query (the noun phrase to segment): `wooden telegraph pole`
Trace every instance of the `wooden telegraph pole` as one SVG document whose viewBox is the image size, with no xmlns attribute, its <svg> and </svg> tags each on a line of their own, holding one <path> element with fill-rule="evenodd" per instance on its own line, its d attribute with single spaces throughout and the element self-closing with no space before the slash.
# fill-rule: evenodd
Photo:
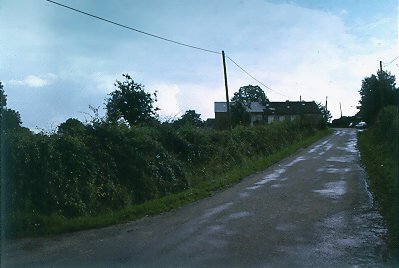
<svg viewBox="0 0 399 268">
<path fill-rule="evenodd" d="M 381 94 L 380 98 L 380 102 L 381 108 L 384 107 L 385 98 L 384 89 L 383 91 L 381 87 L 380 90 L 380 94 Z M 383 73 L 382 65 L 382 61 L 380 61 L 380 75 L 379 73 L 378 78 L 379 80 L 383 79 L 383 75 L 382 71 Z"/>
<path fill-rule="evenodd" d="M 328 97 L 329 96 L 326 96 L 326 99 L 325 108 L 327 112 Z"/>
<path fill-rule="evenodd" d="M 342 119 L 342 111 L 341 102 L 339 102 L 340 106 L 340 111 L 341 117 Z"/>
<path fill-rule="evenodd" d="M 327 123 L 328 121 L 328 107 L 327 109 L 328 105 L 328 96 L 326 96 L 325 111 L 325 115 Z"/>
<path fill-rule="evenodd" d="M 230 112 L 229 95 L 228 91 L 227 74 L 225 58 L 225 54 L 223 50 L 222 52 L 223 65 L 224 75 L 225 87 L 226 95 L 227 113 L 227 117 L 228 127 L 231 131 L 231 119 Z"/>
</svg>

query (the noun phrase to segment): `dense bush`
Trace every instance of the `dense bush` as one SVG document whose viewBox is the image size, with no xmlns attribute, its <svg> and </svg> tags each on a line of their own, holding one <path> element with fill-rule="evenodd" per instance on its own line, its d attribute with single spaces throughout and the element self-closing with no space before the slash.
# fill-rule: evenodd
<svg viewBox="0 0 399 268">
<path fill-rule="evenodd" d="M 297 123 L 278 122 L 274 124 L 254 127 L 238 127 L 230 131 L 219 131 L 196 127 L 190 124 L 186 124 L 180 127 L 167 123 L 159 124 L 155 127 L 151 126 L 140 126 L 130 127 L 125 125 L 99 121 L 94 124 L 84 124 L 75 119 L 70 119 L 60 125 L 57 132 L 35 134 L 26 129 L 21 128 L 3 133 L 4 144 L 2 148 L 5 164 L 5 185 L 7 196 L 7 212 L 11 219 L 30 219 L 37 218 L 44 215 L 58 215 L 68 217 L 75 217 L 83 215 L 95 215 L 110 210 L 117 210 L 133 204 L 138 204 L 173 193 L 182 191 L 198 183 L 203 183 L 204 178 L 210 178 L 234 166 L 241 164 L 248 159 L 270 154 L 313 133 L 312 130 Z M 18 224 L 33 224 L 28 221 Z"/>
<path fill-rule="evenodd" d="M 391 247 L 398 255 L 399 251 L 399 173 L 398 175 L 399 151 L 398 141 L 399 133 L 399 117 L 398 108 L 393 106 L 389 106 L 384 108 L 378 116 L 374 125 L 368 130 L 359 136 L 359 146 L 361 151 L 362 159 L 370 179 L 371 190 L 374 194 L 383 215 L 386 220 L 390 234 L 389 239 Z"/>
<path fill-rule="evenodd" d="M 399 90 L 396 85 L 396 77 L 390 73 L 382 70 L 378 70 L 377 75 L 372 75 L 363 79 L 361 88 L 359 92 L 361 96 L 360 105 L 360 109 L 359 113 L 363 120 L 370 126 L 374 124 L 379 114 L 386 106 L 393 105 L 398 105 L 399 101 Z"/>
</svg>

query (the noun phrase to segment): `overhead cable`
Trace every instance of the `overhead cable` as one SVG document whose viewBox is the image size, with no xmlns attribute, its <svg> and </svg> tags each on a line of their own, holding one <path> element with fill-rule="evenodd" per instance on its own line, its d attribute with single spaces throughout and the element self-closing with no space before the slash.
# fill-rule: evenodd
<svg viewBox="0 0 399 268">
<path fill-rule="evenodd" d="M 140 33 L 149 36 L 163 40 L 169 42 L 179 45 L 199 50 L 206 52 L 217 54 L 222 54 L 219 52 L 215 51 L 195 46 L 180 42 L 170 39 L 153 34 L 133 28 L 133 27 L 128 26 L 115 22 L 111 20 L 100 17 L 80 10 L 60 3 L 50 0 L 46 0 L 46 1 L 54 4 L 71 10 L 91 17 L 99 20 L 113 24 L 120 27 Z"/>
<path fill-rule="evenodd" d="M 392 60 L 388 63 L 386 63 L 385 62 L 384 67 L 388 67 L 390 65 L 398 59 L 399 59 L 399 56 L 398 56 Z"/>
<path fill-rule="evenodd" d="M 116 22 L 96 15 L 91 14 L 75 8 L 62 4 L 52 0 L 45 0 L 45 1 L 79 13 L 83 14 L 96 19 L 115 25 L 123 28 L 137 32 L 142 34 L 175 44 L 186 47 L 190 48 L 220 55 L 223 54 L 219 52 L 207 49 L 180 42 L 153 34 L 144 31 L 128 26 Z M 227 58 L 246 74 L 263 86 L 268 89 L 282 96 L 290 98 L 290 97 L 275 90 L 266 85 L 257 79 L 243 68 L 236 62 L 231 58 L 228 55 Z"/>
<path fill-rule="evenodd" d="M 231 58 L 228 56 L 226 56 L 229 60 L 245 73 L 254 80 L 266 88 L 280 95 L 285 97 L 290 98 L 290 96 L 288 96 L 277 91 L 266 85 L 260 81 L 252 75 L 237 63 Z"/>
</svg>

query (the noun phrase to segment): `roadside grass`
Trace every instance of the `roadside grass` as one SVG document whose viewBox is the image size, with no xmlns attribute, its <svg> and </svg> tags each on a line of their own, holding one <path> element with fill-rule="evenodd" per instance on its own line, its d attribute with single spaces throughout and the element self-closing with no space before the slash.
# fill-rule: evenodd
<svg viewBox="0 0 399 268">
<path fill-rule="evenodd" d="M 373 135 L 372 131 L 369 130 L 359 135 L 359 148 L 361 152 L 361 158 L 368 174 L 371 190 L 378 204 L 380 210 L 386 222 L 388 229 L 388 242 L 392 257 L 393 256 L 399 256 L 399 200 L 398 171 L 398 157 L 390 145 L 385 144 L 384 140 L 376 139 Z"/>
<path fill-rule="evenodd" d="M 210 174 L 205 171 L 201 179 L 196 178 L 191 180 L 199 182 L 192 185 L 189 189 L 182 192 L 172 194 L 137 205 L 130 205 L 122 209 L 115 211 L 107 211 L 95 216 L 82 216 L 74 218 L 68 218 L 61 215 L 54 214 L 49 216 L 37 214 L 32 215 L 22 214 L 14 214 L 12 220 L 15 224 L 14 228 L 19 237 L 36 236 L 47 236 L 76 231 L 104 227 L 116 224 L 120 224 L 147 216 L 155 215 L 175 209 L 190 203 L 204 198 L 210 196 L 216 192 L 227 188 L 255 172 L 262 171 L 299 150 L 305 148 L 324 137 L 331 134 L 334 130 L 328 129 L 329 130 L 316 131 L 314 135 L 310 136 L 288 146 L 268 156 L 259 157 L 245 158 L 240 165 L 234 167 L 227 170 L 216 169 L 220 171 Z M 30 228 L 25 228 L 28 226 L 33 226 Z"/>
</svg>

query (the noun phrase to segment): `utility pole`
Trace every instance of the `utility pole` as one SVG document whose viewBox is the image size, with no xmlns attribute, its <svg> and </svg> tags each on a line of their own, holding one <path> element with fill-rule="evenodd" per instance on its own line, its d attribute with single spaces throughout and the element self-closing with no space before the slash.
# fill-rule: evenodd
<svg viewBox="0 0 399 268">
<path fill-rule="evenodd" d="M 300 94 L 299 112 L 300 116 L 300 120 L 301 124 L 302 124 L 304 120 L 303 116 L 302 107 L 302 97 Z"/>
<path fill-rule="evenodd" d="M 225 87 L 226 95 L 227 113 L 227 117 L 228 127 L 231 131 L 231 120 L 230 111 L 229 96 L 228 91 L 227 74 L 225 58 L 225 54 L 223 50 L 222 51 L 223 66 L 224 74 Z"/>
<path fill-rule="evenodd" d="M 325 111 L 325 119 L 327 124 L 328 122 L 328 110 L 327 109 L 328 105 L 327 105 L 328 103 L 327 99 L 328 101 L 328 96 L 326 96 Z"/>
<path fill-rule="evenodd" d="M 341 102 L 339 103 L 340 105 L 340 109 L 341 117 L 342 119 L 342 113 Z"/>
<path fill-rule="evenodd" d="M 379 108 L 383 108 L 384 107 L 385 97 L 384 91 L 381 87 L 380 90 L 380 103 L 381 107 Z M 383 76 L 382 71 L 383 73 L 382 65 L 382 61 L 380 61 L 380 74 L 378 74 L 378 78 L 379 80 L 383 79 Z"/>
<path fill-rule="evenodd" d="M 326 101 L 325 108 L 327 112 L 328 97 L 327 95 L 326 97 Z"/>
</svg>

